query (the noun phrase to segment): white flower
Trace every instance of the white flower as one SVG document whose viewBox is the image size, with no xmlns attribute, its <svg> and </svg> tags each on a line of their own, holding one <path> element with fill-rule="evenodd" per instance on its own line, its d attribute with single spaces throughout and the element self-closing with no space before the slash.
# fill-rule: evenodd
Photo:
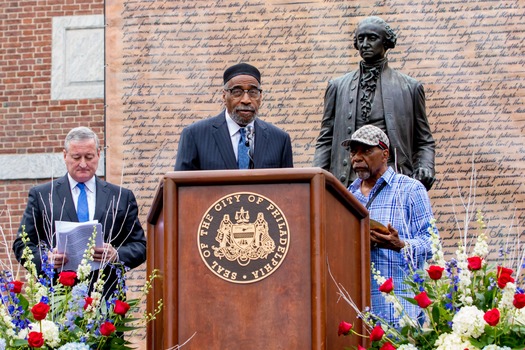
<svg viewBox="0 0 525 350">
<path fill-rule="evenodd" d="M 499 302 L 498 307 L 500 310 L 507 309 L 514 309 L 513 303 L 515 292 L 516 294 L 516 286 L 514 283 L 508 282 L 502 291 L 502 294 L 501 299 Z"/>
<path fill-rule="evenodd" d="M 502 347 L 492 344 L 490 345 L 484 346 L 482 350 L 511 350 L 511 348 L 506 346 Z"/>
<path fill-rule="evenodd" d="M 418 348 L 411 344 L 404 344 L 400 346 L 396 349 L 401 350 L 418 350 Z"/>
<path fill-rule="evenodd" d="M 5 339 L 1 338 L 0 339 L 0 350 L 5 350 L 6 348 L 6 343 Z"/>
<path fill-rule="evenodd" d="M 525 308 L 521 308 L 523 309 L 518 309 L 514 314 L 513 322 L 514 322 L 519 325 L 524 326 L 525 326 Z M 511 321 L 508 323 L 512 323 L 512 319 Z"/>
<path fill-rule="evenodd" d="M 432 218 L 430 222 L 430 226 L 427 231 L 431 234 L 431 246 L 433 257 L 432 255 L 433 264 L 439 266 L 444 267 L 447 265 L 445 260 L 441 242 L 439 235 L 438 236 L 436 225 L 435 226 L 436 220 Z"/>
<path fill-rule="evenodd" d="M 474 256 L 478 256 L 484 259 L 487 256 L 489 252 L 488 244 L 486 239 L 486 235 L 482 232 L 478 237 L 474 248 L 473 253 Z"/>
<path fill-rule="evenodd" d="M 434 345 L 436 350 L 449 350 L 462 349 L 460 350 L 466 349 L 473 350 L 477 348 L 472 347 L 471 343 L 467 340 L 463 340 L 458 334 L 452 333 L 444 333 L 439 336 Z"/>
<path fill-rule="evenodd" d="M 57 349 L 60 350 L 90 350 L 88 345 L 81 343 L 68 343 Z"/>
<path fill-rule="evenodd" d="M 473 301 L 473 298 L 470 296 L 463 295 L 461 298 L 462 302 L 466 305 L 472 305 Z"/>
<path fill-rule="evenodd" d="M 38 284 L 37 287 L 38 288 L 35 294 L 35 300 L 41 300 L 43 296 L 44 297 L 48 297 L 48 290 L 44 285 L 40 284 Z"/>
<path fill-rule="evenodd" d="M 376 270 L 374 265 L 372 262 L 371 267 L 371 273 L 373 277 L 373 278 L 379 286 L 383 284 L 387 279 L 383 276 L 381 275 L 380 271 Z"/>
<path fill-rule="evenodd" d="M 47 320 L 42 320 L 40 325 L 36 323 L 30 323 L 28 327 L 20 331 L 18 335 L 18 339 L 26 339 L 31 331 L 39 331 L 41 328 L 45 342 L 49 347 L 54 348 L 58 346 L 60 342 L 59 331 L 58 326 L 54 322 Z"/>
<path fill-rule="evenodd" d="M 89 275 L 91 271 L 91 266 L 89 263 L 86 259 L 82 259 L 81 263 L 78 267 L 77 269 L 78 279 L 81 281 L 86 280 Z"/>
<path fill-rule="evenodd" d="M 28 335 L 29 332 L 32 331 L 31 326 L 32 328 L 31 323 L 27 328 L 20 330 L 20 332 L 15 336 L 19 339 L 26 339 Z"/>
<path fill-rule="evenodd" d="M 1 305 L 0 303 L 0 325 L 2 325 L 2 328 L 7 329 L 7 331 L 13 330 L 15 326 L 14 325 L 12 321 L 12 319 L 7 310 L 5 306 L 6 305 L 2 303 Z"/>
<path fill-rule="evenodd" d="M 42 331 L 46 344 L 53 348 L 57 347 L 60 343 L 60 338 L 58 326 L 53 322 L 48 320 L 42 320 L 41 323 Z"/>
<path fill-rule="evenodd" d="M 471 273 L 468 267 L 467 255 L 465 254 L 463 246 L 460 246 L 456 252 L 457 257 L 458 277 L 459 280 L 458 285 L 458 292 L 460 301 L 465 305 L 472 305 L 473 300 L 471 296 L 471 288 L 470 290 L 471 282 Z"/>
<path fill-rule="evenodd" d="M 454 316 L 452 320 L 453 323 L 452 328 L 454 333 L 461 337 L 465 339 L 469 337 L 477 338 L 483 334 L 485 325 L 487 324 L 484 319 L 484 312 L 478 309 L 474 306 L 465 306 L 458 311 Z"/>
</svg>

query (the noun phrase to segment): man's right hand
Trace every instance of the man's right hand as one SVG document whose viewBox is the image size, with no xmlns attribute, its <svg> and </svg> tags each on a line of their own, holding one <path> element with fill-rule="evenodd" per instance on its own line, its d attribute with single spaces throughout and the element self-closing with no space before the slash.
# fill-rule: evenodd
<svg viewBox="0 0 525 350">
<path fill-rule="evenodd" d="M 430 190 L 435 180 L 436 179 L 432 176 L 432 172 L 431 170 L 427 168 L 420 167 L 415 170 L 413 174 L 412 173 L 413 178 L 419 181 L 424 185 L 428 192 Z"/>
<path fill-rule="evenodd" d="M 68 262 L 67 255 L 58 253 L 57 249 L 55 247 L 53 250 L 48 252 L 48 258 L 49 262 L 53 265 L 55 269 L 57 269 L 61 267 L 66 263 Z"/>
</svg>

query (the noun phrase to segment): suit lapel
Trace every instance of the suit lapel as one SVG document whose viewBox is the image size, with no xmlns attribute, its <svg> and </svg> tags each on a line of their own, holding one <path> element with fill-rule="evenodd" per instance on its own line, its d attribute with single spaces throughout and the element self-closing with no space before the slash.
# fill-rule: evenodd
<svg viewBox="0 0 525 350">
<path fill-rule="evenodd" d="M 59 179 L 55 183 L 55 187 L 52 191 L 56 194 L 56 198 L 52 201 L 54 201 L 54 209 L 55 213 L 53 215 L 57 220 L 66 221 L 78 222 L 78 219 L 73 199 L 71 192 L 70 185 L 67 175 Z"/>
<path fill-rule="evenodd" d="M 213 121 L 212 126 L 214 129 L 212 133 L 215 140 L 216 147 L 217 147 L 225 163 L 227 169 L 237 169 L 237 163 L 234 152 L 232 148 L 232 143 L 226 121 L 225 117 L 225 113 L 224 111 Z"/>
<path fill-rule="evenodd" d="M 359 86 L 360 74 L 360 70 L 358 69 L 352 74 L 348 83 L 342 85 L 343 89 L 342 92 L 341 97 L 343 101 L 351 102 L 348 104 L 351 110 L 345 109 L 346 113 L 345 114 L 349 112 L 352 115 L 357 116 L 358 108 L 360 102 L 358 94 L 360 90 Z M 357 117 L 353 117 L 349 124 L 352 128 L 352 131 L 355 131 L 357 122 Z"/>
<path fill-rule="evenodd" d="M 385 121 L 387 125 L 387 130 L 391 131 L 396 129 L 396 123 L 393 123 L 394 100 L 393 95 L 394 90 L 395 91 L 396 87 L 392 85 L 393 79 L 392 80 L 391 70 L 385 65 L 382 72 L 380 82 L 381 91 L 384 111 Z M 398 103 L 402 103 L 402 101 L 397 101 Z"/>
<path fill-rule="evenodd" d="M 105 181 L 103 181 L 96 177 L 96 199 L 95 212 L 93 218 L 94 220 L 98 220 L 99 223 L 103 223 L 106 212 L 106 208 L 109 208 L 108 202 L 111 198 L 110 192 Z M 112 207 L 116 207 L 116 203 L 115 205 Z"/>
<path fill-rule="evenodd" d="M 266 125 L 258 119 L 255 119 L 254 125 L 255 143 L 253 160 L 254 164 L 254 168 L 261 168 L 263 163 L 262 164 L 262 160 L 265 155 L 265 151 L 267 150 L 269 139 L 268 130 Z"/>
</svg>

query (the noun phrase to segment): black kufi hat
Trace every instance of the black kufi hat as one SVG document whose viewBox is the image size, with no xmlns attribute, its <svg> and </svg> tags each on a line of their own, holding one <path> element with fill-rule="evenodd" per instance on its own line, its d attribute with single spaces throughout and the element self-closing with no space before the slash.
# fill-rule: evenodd
<svg viewBox="0 0 525 350">
<path fill-rule="evenodd" d="M 226 69 L 223 75 L 224 84 L 225 84 L 234 77 L 238 75 L 248 75 L 252 76 L 257 79 L 258 82 L 261 83 L 261 75 L 258 69 L 250 64 L 244 63 L 240 63 L 230 67 Z"/>
</svg>

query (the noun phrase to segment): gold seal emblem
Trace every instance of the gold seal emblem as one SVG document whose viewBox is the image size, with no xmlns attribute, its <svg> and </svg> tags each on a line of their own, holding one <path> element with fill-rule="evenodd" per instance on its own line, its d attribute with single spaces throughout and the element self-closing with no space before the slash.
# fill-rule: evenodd
<svg viewBox="0 0 525 350">
<path fill-rule="evenodd" d="M 250 192 L 236 192 L 223 197 L 210 206 L 200 222 L 197 241 L 201 257 L 208 268 L 221 278 L 234 283 L 252 283 L 268 277 L 280 266 L 286 255 L 288 250 L 290 239 L 288 224 L 283 212 L 268 198 L 259 194 Z"/>
</svg>

